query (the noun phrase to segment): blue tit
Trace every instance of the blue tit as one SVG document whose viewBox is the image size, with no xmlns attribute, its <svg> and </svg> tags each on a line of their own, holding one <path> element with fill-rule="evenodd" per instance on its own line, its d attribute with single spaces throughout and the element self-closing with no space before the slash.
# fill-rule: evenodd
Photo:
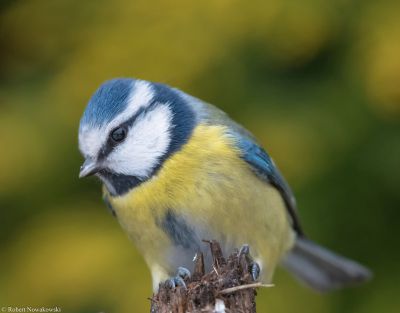
<svg viewBox="0 0 400 313">
<path fill-rule="evenodd" d="M 261 271 L 261 279 L 265 282 L 271 282 L 276 265 L 281 264 L 301 281 L 318 291 L 327 291 L 367 280 L 371 275 L 369 270 L 357 263 L 336 254 L 314 243 L 305 236 L 298 218 L 295 199 L 287 183 L 270 157 L 251 134 L 216 107 L 169 86 L 137 79 L 119 78 L 104 82 L 90 99 L 81 119 L 79 129 L 79 148 L 85 160 L 80 170 L 80 178 L 95 174 L 103 184 L 104 198 L 121 225 L 143 256 L 151 272 L 154 291 L 158 288 L 159 283 L 173 276 L 178 267 L 191 268 L 194 255 L 202 250 L 207 256 L 207 246 L 202 240 L 218 240 L 224 253 L 229 254 L 237 247 L 247 244 L 251 247 L 251 255 Z M 209 256 L 206 260 L 206 266 L 210 267 Z"/>
</svg>

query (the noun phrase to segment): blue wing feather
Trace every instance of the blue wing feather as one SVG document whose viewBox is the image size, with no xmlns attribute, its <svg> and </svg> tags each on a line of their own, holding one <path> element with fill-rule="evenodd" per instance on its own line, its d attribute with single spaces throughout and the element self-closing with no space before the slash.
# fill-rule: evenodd
<svg viewBox="0 0 400 313">
<path fill-rule="evenodd" d="M 278 189 L 282 196 L 292 220 L 292 226 L 298 235 L 303 236 L 303 232 L 298 218 L 295 199 L 289 186 L 270 157 L 267 152 L 251 139 L 239 135 L 238 145 L 242 153 L 242 157 L 252 168 L 255 173 L 262 179 L 273 185 L 274 187 Z"/>
</svg>

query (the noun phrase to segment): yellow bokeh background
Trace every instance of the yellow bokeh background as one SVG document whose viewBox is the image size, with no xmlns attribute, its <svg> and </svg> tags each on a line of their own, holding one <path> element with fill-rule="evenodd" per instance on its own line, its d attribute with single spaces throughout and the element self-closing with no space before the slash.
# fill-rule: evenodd
<svg viewBox="0 0 400 313">
<path fill-rule="evenodd" d="M 359 260 L 374 270 L 375 278 L 367 285 L 323 295 L 317 294 L 298 284 L 284 270 L 278 270 L 274 288 L 259 291 L 258 312 L 399 312 L 400 255 L 399 251 L 400 119 L 400 6 L 398 1 L 257 0 L 143 1 L 14 0 L 0 2 L 0 226 L 0 306 L 60 306 L 64 312 L 79 313 L 93 312 L 124 313 L 149 311 L 151 288 L 150 275 L 141 257 L 101 202 L 100 184 L 93 179 L 80 181 L 77 177 L 81 160 L 77 147 L 77 130 L 80 117 L 90 96 L 102 81 L 115 77 L 134 77 L 167 83 L 219 106 L 256 135 L 274 158 L 295 191 L 303 224 L 309 236 L 335 250 Z"/>
</svg>

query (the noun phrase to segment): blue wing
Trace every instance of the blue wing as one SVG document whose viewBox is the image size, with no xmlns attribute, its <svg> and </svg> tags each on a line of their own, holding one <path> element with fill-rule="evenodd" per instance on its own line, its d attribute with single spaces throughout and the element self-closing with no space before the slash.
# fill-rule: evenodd
<svg viewBox="0 0 400 313">
<path fill-rule="evenodd" d="M 239 134 L 238 146 L 242 152 L 242 157 L 251 167 L 256 174 L 262 179 L 273 185 L 277 189 L 278 189 L 282 196 L 292 220 L 292 226 L 298 235 L 302 236 L 303 233 L 297 213 L 295 198 L 290 188 L 274 163 L 265 150 L 262 148 L 250 138 Z"/>
</svg>

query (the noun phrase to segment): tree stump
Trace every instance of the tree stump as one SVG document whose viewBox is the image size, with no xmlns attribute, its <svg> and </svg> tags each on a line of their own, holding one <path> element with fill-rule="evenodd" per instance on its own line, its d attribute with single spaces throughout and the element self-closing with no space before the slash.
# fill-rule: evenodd
<svg viewBox="0 0 400 313">
<path fill-rule="evenodd" d="M 252 313 L 256 313 L 256 305 L 255 300 L 257 287 L 265 286 L 258 282 L 253 281 L 250 271 L 250 262 L 244 254 L 239 255 L 238 250 L 225 259 L 219 244 L 215 240 L 209 242 L 213 260 L 213 270 L 205 275 L 203 254 L 199 253 L 196 256 L 194 268 L 192 276 L 185 280 L 187 289 L 181 286 L 172 289 L 164 283 L 160 284 L 158 292 L 151 299 L 151 313 L 174 313 L 197 312 L 211 312 L 220 313 L 229 312 Z"/>
</svg>

